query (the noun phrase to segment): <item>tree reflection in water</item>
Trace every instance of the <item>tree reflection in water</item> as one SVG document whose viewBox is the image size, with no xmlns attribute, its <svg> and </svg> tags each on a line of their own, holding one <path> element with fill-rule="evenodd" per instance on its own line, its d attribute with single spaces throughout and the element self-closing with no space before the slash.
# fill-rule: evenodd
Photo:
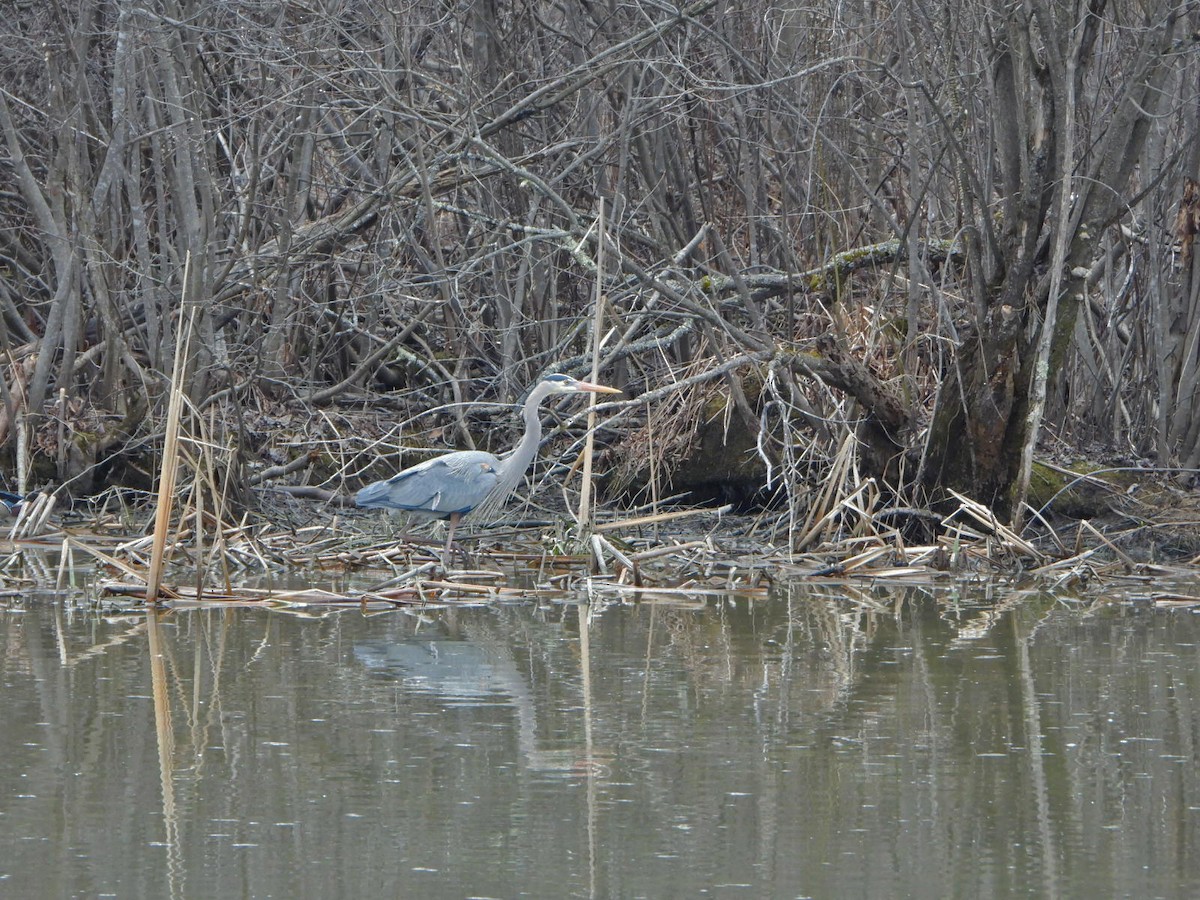
<svg viewBox="0 0 1200 900">
<path fill-rule="evenodd" d="M 882 590 L 807 585 L 777 589 L 770 598 L 602 606 L 526 605 L 302 618 L 259 610 L 195 610 L 159 615 L 149 638 L 145 616 L 108 616 L 32 601 L 0 614 L 5 689 L 0 694 L 0 789 L 5 797 L 0 876 L 14 895 L 119 892 L 184 897 L 202 883 L 212 895 L 414 894 L 692 895 L 721 884 L 748 885 L 757 895 L 993 895 L 1091 890 L 1124 895 L 1191 894 L 1200 842 L 1191 810 L 1200 807 L 1195 770 L 1198 618 L 1187 612 L 1081 605 L 1048 594 L 905 586 Z"/>
</svg>

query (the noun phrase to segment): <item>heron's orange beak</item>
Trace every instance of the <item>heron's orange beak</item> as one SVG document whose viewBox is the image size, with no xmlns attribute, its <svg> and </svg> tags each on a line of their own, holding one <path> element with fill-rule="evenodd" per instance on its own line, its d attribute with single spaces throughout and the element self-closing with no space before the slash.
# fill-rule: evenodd
<svg viewBox="0 0 1200 900">
<path fill-rule="evenodd" d="M 575 381 L 573 386 L 575 390 L 601 393 L 623 393 L 620 389 L 583 381 Z"/>
</svg>

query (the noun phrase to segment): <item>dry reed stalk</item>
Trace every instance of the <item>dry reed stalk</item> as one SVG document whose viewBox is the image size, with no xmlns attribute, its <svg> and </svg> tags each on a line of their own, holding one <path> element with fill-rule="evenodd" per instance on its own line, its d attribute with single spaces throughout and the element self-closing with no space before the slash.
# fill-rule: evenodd
<svg viewBox="0 0 1200 900">
<path fill-rule="evenodd" d="M 56 494 L 38 493 L 32 499 L 22 503 L 16 519 L 9 532 L 9 540 L 17 540 L 31 538 L 43 532 L 44 527 L 57 502 Z"/>
<path fill-rule="evenodd" d="M 582 477 L 577 527 L 580 543 L 590 534 L 593 522 L 592 481 L 597 395 L 589 392 L 583 455 Z M 591 381 L 597 384 L 599 377 L 599 367 L 604 305 L 603 283 L 606 237 L 604 212 L 605 204 L 601 197 L 597 222 L 597 247 L 594 322 L 591 337 Z M 598 553 L 596 562 L 600 563 Z"/>
<path fill-rule="evenodd" d="M 608 576 L 609 571 L 604 559 L 604 546 L 602 543 L 602 539 L 599 535 L 591 534 L 589 538 L 592 562 L 592 567 L 593 573 L 602 576 Z"/>
<path fill-rule="evenodd" d="M 654 418 L 652 409 L 647 405 L 646 429 L 649 471 L 648 476 L 652 514 L 657 514 L 659 510 L 659 462 L 655 454 L 655 447 L 653 422 Z M 659 531 L 656 526 L 654 533 L 655 541 L 659 539 Z"/>
<path fill-rule="evenodd" d="M 793 552 L 800 552 L 819 539 L 828 540 L 829 531 L 845 504 L 856 498 L 867 489 L 871 482 L 864 481 L 851 491 L 836 497 L 853 464 L 853 449 L 857 439 L 851 434 L 847 434 L 820 495 L 810 509 L 804 524 L 804 532 L 792 547 Z"/>
<path fill-rule="evenodd" d="M 171 515 L 173 510 L 179 451 L 178 441 L 182 404 L 176 400 L 183 391 L 178 382 L 173 381 L 168 409 L 162 466 L 160 473 L 155 516 L 155 525 L 151 546 L 150 564 L 147 578 L 146 603 L 154 603 L 158 601 L 166 555 L 166 547 Z"/>
<path fill-rule="evenodd" d="M 655 525 L 665 522 L 701 514 L 710 514 L 722 515 L 729 512 L 733 509 L 732 504 L 727 504 L 715 509 L 703 508 L 673 511 L 603 523 L 595 525 L 593 530 L 597 532 L 607 532 L 653 524 Z"/>
<path fill-rule="evenodd" d="M 621 573 L 623 578 L 624 574 L 629 574 L 634 580 L 634 584 L 640 584 L 640 573 L 637 564 L 611 542 L 600 535 L 593 535 L 593 539 L 596 543 L 598 551 L 602 549 L 610 555 L 624 571 Z"/>
<path fill-rule="evenodd" d="M 890 549 L 899 549 L 903 543 L 898 529 L 880 525 L 877 521 L 878 504 L 880 494 L 873 478 L 863 483 L 866 494 L 866 503 L 856 503 L 856 495 L 852 495 L 841 502 L 838 508 L 855 513 L 858 522 L 851 528 L 852 540 L 869 540 L 887 543 Z"/>
<path fill-rule="evenodd" d="M 192 513 L 194 517 L 194 543 L 196 563 L 195 570 L 195 595 L 198 600 L 202 594 L 205 580 L 206 559 L 204 537 L 205 532 L 204 523 L 205 508 L 203 487 L 200 481 L 200 464 L 190 452 L 182 454 L 189 466 L 189 470 L 196 473 L 191 486 Z M 187 517 L 187 511 L 181 508 L 180 515 L 181 530 Z"/>
<path fill-rule="evenodd" d="M 216 431 L 216 408 L 211 408 L 207 426 L 202 416 L 196 417 L 201 431 L 199 444 L 200 458 L 194 468 L 197 474 L 195 495 L 197 499 L 196 524 L 197 555 L 202 564 L 197 567 L 197 592 L 201 591 L 205 582 L 205 574 L 215 558 L 221 568 L 227 590 L 231 589 L 230 556 L 231 552 L 226 534 L 227 494 L 232 478 L 232 455 L 225 452 L 226 468 L 223 479 L 218 478 L 216 455 L 218 451 L 227 451 L 228 447 L 218 447 L 214 438 Z M 203 547 L 204 527 L 203 507 L 206 490 L 214 505 L 211 514 L 211 551 L 206 561 Z"/>
<path fill-rule="evenodd" d="M 816 539 L 819 533 L 830 524 L 838 509 L 838 501 L 834 498 L 851 467 L 856 440 L 853 434 L 847 434 L 838 451 L 826 477 L 825 483 L 816 501 L 810 508 L 802 529 L 801 537 L 793 543 L 793 552 L 801 552 Z"/>
<path fill-rule="evenodd" d="M 146 575 L 121 561 L 115 557 L 88 545 L 73 538 L 68 537 L 71 547 L 82 551 L 92 556 L 102 564 L 119 570 L 129 577 L 144 583 L 146 579 Z"/>
<path fill-rule="evenodd" d="M 989 508 L 951 489 L 950 493 L 960 504 L 959 508 L 947 518 L 947 523 L 961 512 L 965 514 L 990 531 L 1010 550 L 1039 561 L 1044 560 L 1044 555 L 1034 546 L 1017 535 L 1015 531 L 1000 522 Z"/>
<path fill-rule="evenodd" d="M 1132 571 L 1138 567 L 1134 560 L 1121 550 L 1087 520 L 1081 520 L 1081 526 L 1086 529 L 1098 539 L 1116 555 L 1127 569 Z"/>
<path fill-rule="evenodd" d="M 635 561 L 641 562 L 686 551 L 707 547 L 709 543 L 705 540 L 696 540 L 678 544 L 653 548 L 633 554 L 629 557 Z"/>
<path fill-rule="evenodd" d="M 60 591 L 64 590 L 68 568 L 70 569 L 72 586 L 75 583 L 74 574 L 75 567 L 69 538 L 64 538 L 61 548 L 60 555 L 60 561 L 56 579 L 55 590 Z"/>
<path fill-rule="evenodd" d="M 1041 524 L 1061 554 L 1068 555 L 1070 552 L 1053 527 L 1043 515 L 1041 510 L 1035 510 L 1027 504 L 1028 517 L 1026 518 L 1022 531 L 1035 521 Z"/>
<path fill-rule="evenodd" d="M 149 571 L 146 580 L 146 602 L 152 604 L 158 602 L 166 556 L 166 547 L 178 471 L 180 426 L 184 402 L 184 379 L 186 371 L 186 356 L 190 349 L 191 334 L 195 317 L 188 308 L 186 289 L 188 282 L 191 259 L 190 254 L 185 261 L 183 281 L 185 288 L 182 295 L 181 312 L 177 334 L 164 441 L 163 455 L 158 488 L 154 530 Z"/>
<path fill-rule="evenodd" d="M 1079 572 L 1085 568 L 1091 569 L 1091 565 L 1085 566 L 1087 562 L 1099 552 L 1100 547 L 1093 547 L 1063 559 L 1030 570 L 1031 575 L 1037 577 L 1065 572 L 1064 577 L 1069 577 Z"/>
</svg>

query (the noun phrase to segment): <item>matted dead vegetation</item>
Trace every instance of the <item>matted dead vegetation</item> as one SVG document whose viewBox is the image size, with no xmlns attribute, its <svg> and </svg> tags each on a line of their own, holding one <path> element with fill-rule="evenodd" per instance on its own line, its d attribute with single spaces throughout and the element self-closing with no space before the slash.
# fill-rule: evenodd
<svg viewBox="0 0 1200 900">
<path fill-rule="evenodd" d="M 1141 585 L 1145 602 L 1175 605 L 1200 604 L 1200 595 L 1177 587 L 1196 577 L 1200 555 L 1180 553 L 1200 521 L 1200 507 L 1183 494 L 1157 485 L 1148 504 L 1126 495 L 1124 515 L 1096 525 L 1086 520 L 1013 532 L 982 505 L 960 496 L 957 507 L 940 517 L 921 514 L 932 536 L 927 542 L 910 541 L 880 513 L 877 492 L 868 481 L 852 489 L 824 492 L 823 515 L 810 514 L 799 529 L 784 510 L 738 515 L 729 506 L 644 513 L 601 511 L 590 533 L 581 543 L 564 512 L 527 504 L 524 519 L 516 506 L 512 523 L 472 531 L 463 539 L 468 565 L 442 569 L 439 537 L 400 534 L 384 516 L 338 507 L 314 509 L 313 502 L 280 492 L 268 503 L 274 514 L 225 522 L 182 501 L 163 546 L 166 565 L 157 603 L 177 609 L 201 605 L 260 605 L 297 611 L 344 608 L 378 611 L 399 606 L 564 601 L 587 596 L 622 602 L 686 602 L 726 596 L 772 596 L 776 588 L 800 581 L 844 585 L 849 597 L 862 588 L 892 584 L 939 584 L 996 579 L 1053 589 Z M 146 601 L 155 541 L 148 519 L 142 536 L 127 538 L 131 511 L 118 515 L 109 510 L 92 519 L 23 516 L 9 533 L 2 572 L 8 588 L 61 588 L 84 581 L 76 573 L 85 569 L 101 573 L 91 581 L 93 597 L 103 603 L 141 605 Z M 1174 510 L 1163 510 L 1167 493 L 1177 498 Z M 197 539 L 197 522 L 203 522 L 204 539 Z M 41 533 L 29 534 L 35 520 Z M 38 509 L 53 507 L 49 497 Z"/>
</svg>

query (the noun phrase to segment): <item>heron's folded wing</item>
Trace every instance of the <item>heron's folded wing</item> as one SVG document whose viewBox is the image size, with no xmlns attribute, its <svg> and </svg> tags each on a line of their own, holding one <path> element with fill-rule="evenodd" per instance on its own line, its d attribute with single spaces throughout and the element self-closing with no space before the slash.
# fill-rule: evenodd
<svg viewBox="0 0 1200 900">
<path fill-rule="evenodd" d="M 483 452 L 472 451 L 445 455 L 409 468 L 388 479 L 366 486 L 357 493 L 355 501 L 359 507 L 388 508 L 447 517 L 454 513 L 465 513 L 474 508 L 495 486 L 497 476 L 494 457 Z"/>
</svg>

